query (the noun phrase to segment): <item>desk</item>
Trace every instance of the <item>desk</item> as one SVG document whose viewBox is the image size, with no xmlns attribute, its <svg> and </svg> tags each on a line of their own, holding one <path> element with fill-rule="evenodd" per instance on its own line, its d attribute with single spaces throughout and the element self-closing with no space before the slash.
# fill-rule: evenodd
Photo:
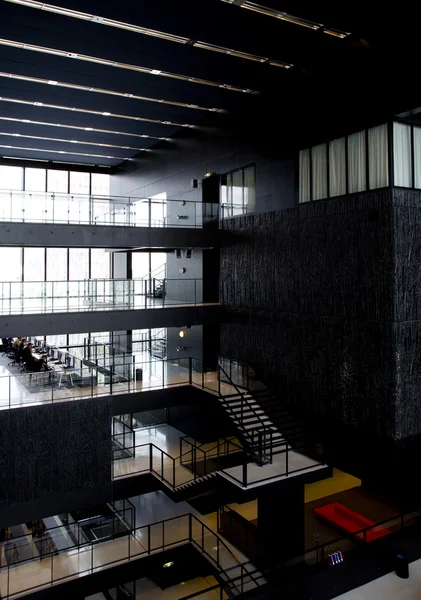
<svg viewBox="0 0 421 600">
<path fill-rule="evenodd" d="M 63 384 L 63 378 L 67 376 L 70 380 L 72 388 L 74 386 L 73 376 L 76 370 L 67 368 L 66 370 L 63 366 L 58 366 L 58 368 L 55 368 L 54 371 L 57 374 L 59 374 L 59 379 L 58 388 L 60 388 Z"/>
</svg>

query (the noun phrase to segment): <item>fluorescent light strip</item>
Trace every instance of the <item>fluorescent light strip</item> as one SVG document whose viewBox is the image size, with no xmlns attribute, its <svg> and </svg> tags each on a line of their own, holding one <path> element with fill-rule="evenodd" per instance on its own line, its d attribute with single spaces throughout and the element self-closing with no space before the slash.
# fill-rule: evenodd
<svg viewBox="0 0 421 600">
<path fill-rule="evenodd" d="M 118 118 L 164 125 L 183 127 L 190 127 L 190 124 L 184 124 L 167 121 L 156 120 L 147 118 L 108 112 L 100 111 L 89 109 L 82 109 L 74 107 L 69 107 L 61 105 L 58 105 L 35 101 L 28 101 L 19 99 L 4 97 L 0 97 L 0 101 L 36 106 L 46 108 L 51 108 L 71 112 L 75 112 L 110 117 Z"/>
<path fill-rule="evenodd" d="M 62 150 L 58 151 L 39 148 L 32 148 L 24 147 L 9 145 L 4 145 L 0 144 L 0 148 L 36 152 L 42 152 L 54 154 L 61 154 L 78 156 L 100 158 L 104 159 L 125 160 L 131 160 L 130 158 L 126 158 L 110 156 L 103 155 L 97 154 L 84 153 L 65 151 Z"/>
<path fill-rule="evenodd" d="M 199 78 L 169 72 L 131 64 L 114 61 L 98 57 L 94 57 L 82 54 L 46 47 L 0 38 L 0 45 L 21 49 L 83 61 L 132 71 L 146 74 L 160 76 L 183 81 L 240 92 L 252 93 L 253 91 L 240 87 Z"/>
<path fill-rule="evenodd" d="M 110 148 L 124 149 L 127 150 L 143 151 L 146 149 L 137 147 L 123 146 L 117 145 L 83 141 L 77 140 L 71 140 L 59 138 L 55 138 L 42 136 L 37 136 L 25 134 L 5 132 L 0 132 L 0 136 L 18 137 L 22 138 L 56 142 L 65 143 L 77 144 Z"/>
<path fill-rule="evenodd" d="M 291 67 L 291 64 L 244 52 L 235 50 L 231 48 L 220 46 L 181 36 L 175 35 L 104 17 L 78 11 L 68 9 L 58 6 L 48 4 L 34 0 L 4 0 L 8 2 L 53 13 L 69 17 L 129 31 L 135 33 L 153 37 L 181 44 L 225 54 L 256 62 L 265 63 L 270 65 L 287 69 Z"/>
<path fill-rule="evenodd" d="M 146 101 L 187 108 L 191 108 L 204 111 L 216 112 L 222 109 L 203 107 L 198 105 L 166 100 L 162 99 L 136 95 L 131 93 L 117 92 L 117 91 L 76 84 L 45 79 L 4 72 L 0 72 L 0 77 L 42 84 L 46 84 L 71 89 L 75 89 L 79 90 L 122 97 L 138 100 Z"/>
<path fill-rule="evenodd" d="M 164 140 L 168 138 L 163 137 L 159 137 L 143 134 L 138 134 L 113 130 L 102 129 L 89 127 L 85 127 L 65 124 L 40 121 L 25 119 L 8 117 L 0 116 L 0 120 L 5 121 L 12 122 L 27 123 L 35 125 L 48 126 L 62 128 L 66 128 L 81 131 L 87 131 L 97 133 L 102 133 L 120 135 L 153 139 L 160 140 Z"/>
<path fill-rule="evenodd" d="M 92 163 L 76 162 L 78 163 L 67 161 L 61 161 L 45 159 L 37 159 L 32 157 L 28 159 L 25 159 L 20 157 L 3 155 L 0 158 L 10 160 L 20 161 L 24 160 L 28 160 L 32 162 L 39 162 L 49 164 L 60 164 L 81 166 L 85 166 L 92 167 Z M 110 169 L 112 168 L 108 165 L 94 165 L 98 167 Z"/>
<path fill-rule="evenodd" d="M 257 13 L 272 17 L 300 26 L 317 31 L 321 31 L 326 34 L 343 39 L 349 36 L 350 32 L 341 31 L 337 29 L 329 28 L 322 24 L 298 17 L 292 15 L 285 12 L 281 11 L 245 0 L 220 0 L 223 2 L 238 6 Z M 27 0 L 5 0 L 7 1 L 22 4 L 27 2 Z"/>
</svg>

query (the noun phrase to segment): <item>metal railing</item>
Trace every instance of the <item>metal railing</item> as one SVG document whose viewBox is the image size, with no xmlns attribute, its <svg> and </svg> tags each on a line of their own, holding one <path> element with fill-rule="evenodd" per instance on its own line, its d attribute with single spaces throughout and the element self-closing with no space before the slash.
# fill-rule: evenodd
<svg viewBox="0 0 421 600">
<path fill-rule="evenodd" d="M 205 205 L 201 202 L 178 200 L 159 200 L 151 198 L 145 198 L 72 194 L 40 192 L 28 192 L 0 189 L 0 221 L 19 222 L 94 225 L 101 226 L 166 227 L 201 228 L 204 220 L 207 220 Z M 215 204 L 212 212 L 217 217 L 219 205 Z"/>
<path fill-rule="evenodd" d="M 205 476 L 218 471 L 224 466 L 224 458 L 231 454 L 231 458 L 235 453 L 236 463 L 242 464 L 246 458 L 243 448 L 230 441 L 231 450 L 229 454 L 218 453 L 211 459 L 206 457 L 206 453 L 193 445 L 185 452 L 181 452 L 179 456 L 174 457 L 153 443 L 144 443 L 121 447 L 114 450 L 112 455 L 113 475 L 114 480 L 148 472 L 151 473 L 174 491 L 187 484 L 201 481 Z M 129 455 L 125 459 L 121 457 L 121 451 L 126 451 Z M 180 449 L 185 441 L 184 437 L 180 441 Z"/>
<path fill-rule="evenodd" d="M 76 578 L 92 574 L 101 569 L 120 564 L 184 543 L 190 543 L 199 550 L 216 569 L 223 580 L 235 586 L 236 594 L 240 591 L 235 584 L 237 577 L 231 578 L 226 573 L 244 566 L 244 574 L 253 572 L 255 583 L 259 586 L 259 579 L 253 570 L 239 561 L 232 551 L 219 536 L 192 514 L 185 514 L 179 516 L 131 529 L 124 535 L 114 538 L 110 535 L 107 540 L 99 540 L 70 545 L 58 553 L 56 549 L 44 554 L 41 563 L 40 558 L 30 558 L 15 564 L 4 565 L 0 569 L 0 591 L 2 598 L 9 599 Z M 34 578 L 23 576 L 29 563 Z M 72 560 L 73 553 L 77 556 L 77 560 Z M 34 579 L 38 582 L 33 586 Z"/>
<path fill-rule="evenodd" d="M 90 279 L 70 281 L 18 282 L 0 282 L 0 314 L 27 314 L 82 311 L 121 310 L 128 310 L 188 304 L 198 304 L 202 302 L 203 279 L 167 279 L 161 280 L 153 279 Z"/>
</svg>

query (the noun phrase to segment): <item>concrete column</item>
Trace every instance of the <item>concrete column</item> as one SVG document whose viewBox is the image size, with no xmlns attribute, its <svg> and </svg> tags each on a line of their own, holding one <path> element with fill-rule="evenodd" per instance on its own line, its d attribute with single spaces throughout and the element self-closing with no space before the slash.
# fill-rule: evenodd
<svg viewBox="0 0 421 600">
<path fill-rule="evenodd" d="M 305 543 L 305 522 L 304 485 L 299 485 L 288 489 L 272 491 L 258 498 L 258 528 L 260 536 L 266 546 L 286 559 L 294 557 L 304 553 Z"/>
</svg>

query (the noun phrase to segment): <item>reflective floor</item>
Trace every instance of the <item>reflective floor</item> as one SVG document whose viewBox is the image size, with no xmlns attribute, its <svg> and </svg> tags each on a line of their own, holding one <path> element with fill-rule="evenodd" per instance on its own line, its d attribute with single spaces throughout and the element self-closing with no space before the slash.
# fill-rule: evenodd
<svg viewBox="0 0 421 600">
<path fill-rule="evenodd" d="M 127 562 L 129 551 L 132 558 L 146 553 L 149 542 L 152 552 L 158 552 L 162 549 L 163 533 L 162 525 L 158 524 L 149 529 L 141 529 L 132 535 L 98 543 L 93 546 L 64 552 L 43 560 L 33 560 L 8 568 L 4 567 L 0 569 L 0 593 L 3 598 L 23 596 L 29 593 L 28 588 L 41 588 L 56 584 L 59 580 L 78 577 L 107 568 L 112 564 L 122 564 Z M 129 499 L 136 507 L 136 528 L 155 523 L 163 519 L 178 517 L 165 524 L 165 543 L 184 543 L 189 535 L 189 521 L 181 516 L 189 513 L 193 514 L 210 529 L 202 535 L 202 529 L 199 523 L 193 521 L 192 535 L 199 545 L 203 543 L 208 555 L 216 557 L 217 547 L 215 534 L 217 530 L 216 512 L 205 516 L 201 515 L 185 502 L 174 503 L 162 492 L 154 492 Z M 220 564 L 225 571 L 247 561 L 246 557 L 224 540 L 225 546 L 220 546 L 219 557 Z"/>
<path fill-rule="evenodd" d="M 111 388 L 109 384 L 105 384 L 82 387 L 69 385 L 65 387 L 58 388 L 58 381 L 51 388 L 48 379 L 48 373 L 42 374 L 37 374 L 30 379 L 28 374 L 11 376 L 7 366 L 10 361 L 6 356 L 0 355 L 0 410 L 28 405 L 92 398 L 108 395 L 114 395 L 146 391 L 153 389 L 160 389 L 177 385 L 189 385 L 189 370 L 175 363 L 158 361 L 151 361 L 139 364 L 143 371 L 143 381 L 134 381 L 122 383 L 114 383 Z M 217 393 L 218 389 L 217 372 L 202 373 L 193 371 L 192 376 L 192 383 L 200 387 L 204 384 L 207 391 Z M 228 384 L 221 383 L 221 393 L 226 394 L 235 393 L 235 389 Z"/>
</svg>

